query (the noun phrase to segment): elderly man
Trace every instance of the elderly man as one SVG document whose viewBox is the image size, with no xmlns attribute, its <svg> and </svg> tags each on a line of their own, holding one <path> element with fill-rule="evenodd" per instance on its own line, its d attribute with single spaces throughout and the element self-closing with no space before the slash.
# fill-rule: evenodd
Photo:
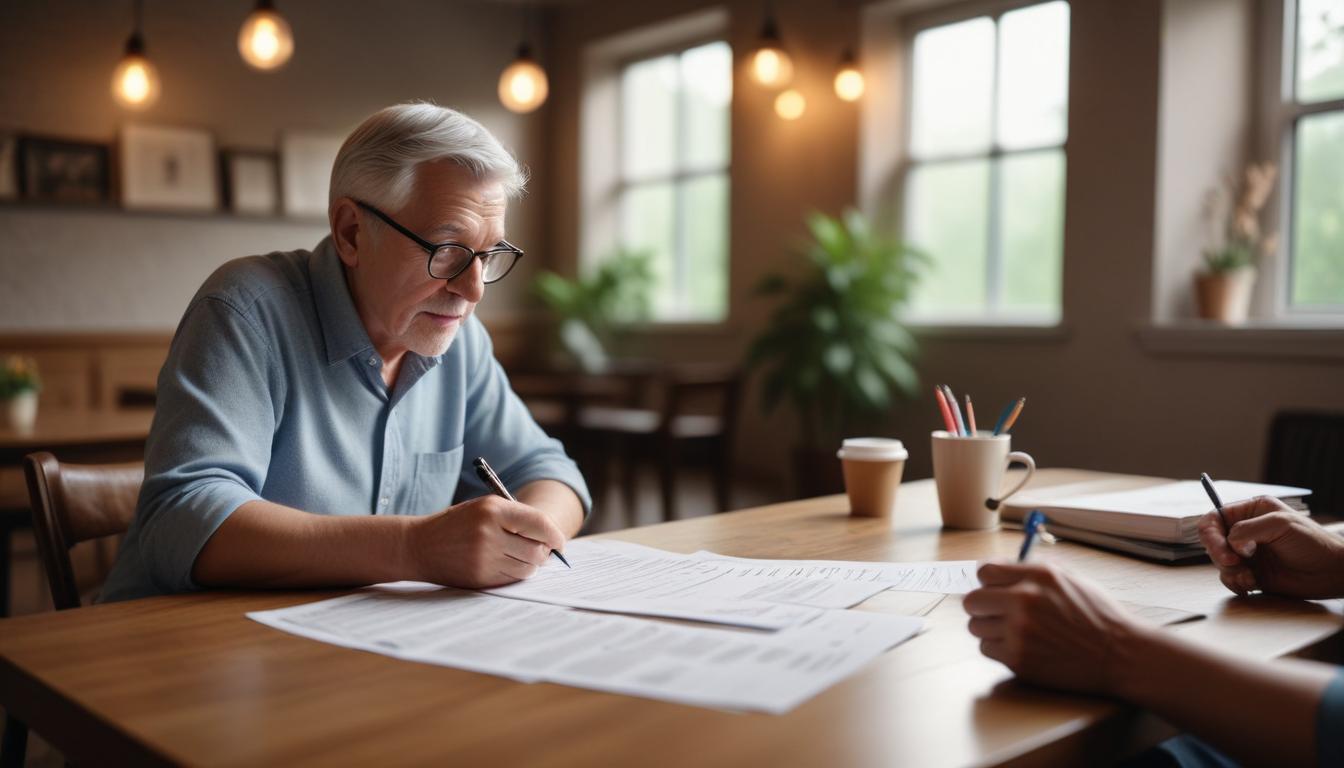
<svg viewBox="0 0 1344 768">
<path fill-rule="evenodd" d="M 131 530 L 103 593 L 114 600 L 214 586 L 289 587 L 352 585 L 406 579 L 466 587 L 493 586 L 525 578 L 579 529 L 590 503 L 584 480 L 558 443 L 546 437 L 510 389 L 486 331 L 472 313 L 487 285 L 505 277 L 523 252 L 505 240 L 506 203 L 522 189 L 523 175 L 513 158 L 481 124 L 451 109 L 404 103 L 372 115 L 347 138 L 333 166 L 329 207 L 330 234 L 315 249 L 240 259 L 226 264 L 207 280 L 184 313 L 159 380 L 158 407 L 146 453 L 146 477 Z M 486 457 L 518 501 L 491 495 L 469 466 L 476 456 Z"/>
</svg>

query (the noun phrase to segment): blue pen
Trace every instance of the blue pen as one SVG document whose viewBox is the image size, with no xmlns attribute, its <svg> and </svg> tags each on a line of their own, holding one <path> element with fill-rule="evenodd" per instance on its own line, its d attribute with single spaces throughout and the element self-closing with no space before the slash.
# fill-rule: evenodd
<svg viewBox="0 0 1344 768">
<path fill-rule="evenodd" d="M 1024 562 L 1026 559 L 1032 546 L 1038 535 L 1041 527 L 1046 521 L 1045 515 L 1039 510 L 1033 510 L 1027 515 L 1024 525 L 1025 538 L 1021 547 L 1018 558 L 1018 562 Z"/>
</svg>

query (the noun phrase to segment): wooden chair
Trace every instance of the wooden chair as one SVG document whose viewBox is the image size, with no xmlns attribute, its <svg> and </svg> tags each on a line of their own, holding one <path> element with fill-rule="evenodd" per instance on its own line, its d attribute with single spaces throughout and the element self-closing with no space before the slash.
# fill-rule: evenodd
<svg viewBox="0 0 1344 768">
<path fill-rule="evenodd" d="M 697 444 L 707 449 L 712 462 L 717 511 L 724 511 L 731 507 L 732 447 L 740 387 L 740 374 L 735 366 L 695 365 L 666 369 L 658 379 L 662 396 L 661 407 L 605 406 L 584 407 L 579 414 L 579 427 L 608 446 L 607 456 L 622 458 L 622 493 L 626 511 L 633 519 L 639 457 L 652 454 L 657 463 L 663 519 L 675 519 L 677 474 L 686 449 Z M 717 408 L 710 413 L 693 410 L 697 402 L 715 401 Z"/>
<path fill-rule="evenodd" d="M 26 455 L 24 463 L 38 548 L 47 576 L 53 601 L 57 611 L 81 606 L 81 596 L 69 550 L 78 543 L 123 534 L 130 526 L 144 474 L 144 462 L 98 465 L 61 464 L 49 451 Z M 26 748 L 27 726 L 7 712 L 3 742 L 0 751 L 0 766 L 22 765 Z"/>
<path fill-rule="evenodd" d="M 1344 475 L 1340 472 L 1344 464 L 1344 413 L 1312 411 L 1284 411 L 1276 414 L 1270 428 L 1264 478 L 1266 482 L 1311 488 L 1313 492 L 1307 502 L 1313 514 L 1339 518 L 1344 517 Z"/>
</svg>

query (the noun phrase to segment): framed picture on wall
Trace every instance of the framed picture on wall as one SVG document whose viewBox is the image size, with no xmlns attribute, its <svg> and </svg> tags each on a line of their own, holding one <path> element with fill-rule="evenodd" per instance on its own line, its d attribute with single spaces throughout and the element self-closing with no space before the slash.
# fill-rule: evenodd
<svg viewBox="0 0 1344 768">
<path fill-rule="evenodd" d="M 15 133 L 0 131 L 0 200 L 12 200 L 18 197 L 19 191 L 18 183 L 17 152 L 18 137 Z"/>
<path fill-rule="evenodd" d="M 109 147 L 101 144 L 32 136 L 20 136 L 16 147 L 19 190 L 23 198 L 36 201 L 70 203 L 104 203 L 110 200 L 110 174 Z"/>
<path fill-rule="evenodd" d="M 218 209 L 219 198 L 213 138 L 208 131 L 198 129 L 140 125 L 123 126 L 120 138 L 121 200 L 124 207 L 134 209 L 209 211 Z"/>
<path fill-rule="evenodd" d="M 225 199 L 228 209 L 235 213 L 247 215 L 275 215 L 280 211 L 278 157 L 276 152 L 265 150 L 237 149 L 226 149 L 221 154 L 221 167 Z"/>
<path fill-rule="evenodd" d="M 328 204 L 328 193 L 330 177 L 335 158 L 343 141 L 343 137 L 324 134 L 300 132 L 287 132 L 281 136 L 281 172 L 284 208 L 284 213 L 289 216 L 312 218 L 326 216 Z"/>
</svg>

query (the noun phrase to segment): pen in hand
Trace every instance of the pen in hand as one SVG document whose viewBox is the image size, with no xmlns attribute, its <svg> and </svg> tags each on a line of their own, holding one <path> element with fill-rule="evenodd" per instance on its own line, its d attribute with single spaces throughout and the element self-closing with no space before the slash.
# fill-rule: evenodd
<svg viewBox="0 0 1344 768">
<path fill-rule="evenodd" d="M 1212 481 L 1207 473 L 1201 473 L 1200 480 L 1203 487 L 1216 509 L 1223 527 L 1225 537 L 1230 531 L 1227 520 L 1224 513 L 1222 502 L 1217 494 Z"/>
<path fill-rule="evenodd" d="M 497 495 L 511 501 L 517 501 L 503 484 L 484 457 L 477 457 L 473 463 L 477 474 L 481 481 Z M 563 555 L 556 550 L 552 549 L 551 553 L 569 568 L 573 568 Z"/>
<path fill-rule="evenodd" d="M 1039 510 L 1031 510 L 1024 521 L 1024 528 L 1025 538 L 1019 552 L 1018 562 L 1025 561 L 1034 542 L 1040 532 L 1041 527 L 1046 521 L 1045 515 Z"/>
</svg>

